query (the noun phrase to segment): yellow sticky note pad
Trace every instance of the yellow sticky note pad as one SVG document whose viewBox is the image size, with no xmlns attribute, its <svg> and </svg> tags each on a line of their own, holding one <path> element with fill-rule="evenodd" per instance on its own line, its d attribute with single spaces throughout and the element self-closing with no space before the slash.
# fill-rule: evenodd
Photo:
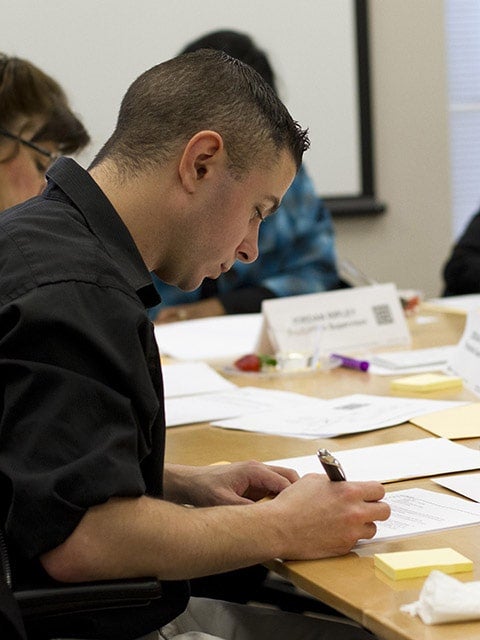
<svg viewBox="0 0 480 640">
<path fill-rule="evenodd" d="M 473 562 L 458 552 L 451 548 L 438 548 L 434 549 L 418 550 L 374 554 L 374 566 L 381 570 L 390 578 L 394 580 L 427 576 L 433 570 L 439 570 L 448 573 L 464 572 L 473 570 Z"/>
<path fill-rule="evenodd" d="M 461 389 L 463 384 L 461 377 L 430 373 L 421 374 L 404 377 L 392 380 L 390 384 L 392 390 L 419 392 L 427 392 L 451 389 Z"/>
</svg>

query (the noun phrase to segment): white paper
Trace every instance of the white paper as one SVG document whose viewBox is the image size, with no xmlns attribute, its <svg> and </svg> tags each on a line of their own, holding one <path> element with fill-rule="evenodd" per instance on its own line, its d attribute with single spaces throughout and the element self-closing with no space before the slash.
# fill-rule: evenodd
<svg viewBox="0 0 480 640">
<path fill-rule="evenodd" d="M 293 404 L 300 407 L 313 403 L 319 407 L 324 401 L 295 393 L 251 387 L 241 387 L 226 392 L 203 394 L 194 396 L 171 398 L 167 398 L 165 403 L 166 411 L 166 426 L 169 427 L 187 424 L 212 421 L 239 415 L 246 416 L 252 413 L 262 411 L 269 412 L 285 410 Z"/>
<path fill-rule="evenodd" d="M 406 345 L 410 344 L 410 336 L 396 287 L 392 283 L 311 294 L 263 300 L 262 310 L 265 320 L 256 350 L 263 352 L 267 344 L 271 347 L 268 331 L 272 331 L 274 336 L 288 328 L 295 330 L 306 330 L 311 327 L 318 327 L 321 333 L 318 349 L 318 355 L 323 356 L 333 352 L 342 353 L 342 350 L 355 351 L 386 346 Z"/>
<path fill-rule="evenodd" d="M 155 335 L 160 353 L 169 355 L 180 360 L 231 360 L 242 355 L 255 352 L 255 347 L 262 324 L 262 314 L 239 314 L 211 317 L 164 324 L 155 326 Z"/>
<path fill-rule="evenodd" d="M 429 532 L 476 524 L 480 522 L 480 505 L 458 497 L 419 488 L 415 488 L 386 493 L 384 500 L 391 506 L 391 516 L 387 521 L 376 521 L 377 533 L 371 540 L 362 540 L 357 544 L 362 545 L 369 543 L 393 538 L 416 535 Z"/>
<path fill-rule="evenodd" d="M 474 393 L 480 397 L 480 309 L 469 311 L 467 318 L 465 329 L 462 337 L 457 347 L 452 353 L 448 363 L 448 370 L 455 375 L 461 377 L 465 385 Z"/>
<path fill-rule="evenodd" d="M 472 473 L 468 474 L 462 474 L 451 476 L 440 477 L 433 479 L 434 482 L 459 494 L 461 494 L 477 502 L 480 502 L 480 474 L 476 473 Z"/>
<path fill-rule="evenodd" d="M 214 369 L 204 362 L 194 362 L 190 363 L 180 363 L 165 365 L 162 366 L 164 389 L 164 394 L 166 398 L 223 391 L 232 389 L 236 387 L 233 383 L 222 376 Z"/>
<path fill-rule="evenodd" d="M 464 404 L 461 402 L 377 396 L 364 394 L 354 394 L 326 401 L 322 401 L 312 398 L 310 403 L 301 405 L 294 403 L 286 407 L 271 407 L 268 412 L 257 413 L 246 416 L 241 415 L 233 419 L 216 421 L 214 426 L 280 435 L 296 435 L 302 437 L 330 437 L 373 430 L 392 426 L 403 423 L 416 416 Z"/>
<path fill-rule="evenodd" d="M 376 375 L 397 375 L 419 373 L 434 371 L 445 371 L 449 358 L 457 345 L 448 345 L 448 346 L 411 350 L 377 353 L 365 358 L 370 361 L 369 373 Z"/>
<path fill-rule="evenodd" d="M 471 310 L 480 308 L 480 294 L 467 294 L 469 295 L 450 296 L 430 299 L 426 301 L 427 309 L 429 305 L 445 309 L 445 311 L 452 311 L 466 314 Z"/>
<path fill-rule="evenodd" d="M 340 462 L 348 480 L 357 481 L 374 480 L 385 483 L 413 478 L 431 476 L 480 468 L 480 451 L 442 438 L 427 438 L 417 440 L 407 441 L 341 451 L 331 451 Z M 311 455 L 271 461 L 270 464 L 293 468 L 302 476 L 308 473 L 324 473 L 317 456 Z"/>
</svg>

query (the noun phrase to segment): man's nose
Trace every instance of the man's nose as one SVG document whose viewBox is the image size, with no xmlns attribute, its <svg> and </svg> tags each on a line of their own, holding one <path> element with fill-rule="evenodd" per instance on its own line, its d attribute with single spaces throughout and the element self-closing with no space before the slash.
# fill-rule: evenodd
<svg viewBox="0 0 480 640">
<path fill-rule="evenodd" d="M 236 252 L 236 258 L 240 261 L 245 263 L 249 263 L 253 262 L 258 258 L 259 252 L 258 245 L 259 225 L 255 225 L 239 246 Z"/>
</svg>

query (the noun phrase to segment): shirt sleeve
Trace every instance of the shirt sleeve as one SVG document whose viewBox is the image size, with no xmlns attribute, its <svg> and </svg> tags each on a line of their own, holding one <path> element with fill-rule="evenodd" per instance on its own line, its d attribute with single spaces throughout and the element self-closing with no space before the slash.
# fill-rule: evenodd
<svg viewBox="0 0 480 640">
<path fill-rule="evenodd" d="M 141 466 L 150 449 L 151 429 L 161 408 L 152 372 L 160 369 L 144 355 L 152 348 L 153 332 L 139 301 L 116 289 L 79 282 L 66 282 L 37 288 L 4 308 L 0 316 L 3 337 L 0 341 L 0 383 L 3 388 L 4 407 L 0 429 L 0 465 L 12 488 L 12 499 L 6 526 L 8 537 L 21 557 L 31 559 L 63 542 L 75 528 L 87 509 L 114 496 L 141 496 L 146 489 Z M 115 309 L 122 308 L 122 322 L 117 322 Z"/>
<path fill-rule="evenodd" d="M 462 295 L 480 292 L 480 211 L 472 219 L 463 234 L 454 247 L 450 257 L 445 266 L 443 272 L 445 283 L 445 288 L 444 295 Z"/>
</svg>

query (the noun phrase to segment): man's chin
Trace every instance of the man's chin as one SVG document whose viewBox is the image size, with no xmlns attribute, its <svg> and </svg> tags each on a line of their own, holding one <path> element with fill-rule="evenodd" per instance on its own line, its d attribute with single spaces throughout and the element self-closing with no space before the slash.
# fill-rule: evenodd
<svg viewBox="0 0 480 640">
<path fill-rule="evenodd" d="M 191 281 L 188 283 L 183 283 L 183 287 L 182 285 L 176 285 L 184 291 L 188 292 L 193 291 L 197 289 L 208 279 L 213 280 L 217 280 L 221 274 L 219 273 L 215 275 L 208 275 L 202 276 L 200 280 L 193 283 Z"/>
<path fill-rule="evenodd" d="M 194 291 L 200 287 L 206 278 L 211 278 L 211 276 L 203 276 L 198 279 L 193 280 L 193 278 L 187 281 L 186 280 L 175 282 L 170 282 L 162 278 L 158 273 L 154 272 L 157 276 L 167 284 L 175 287 L 185 292 L 190 292 Z"/>
<path fill-rule="evenodd" d="M 205 278 L 203 278 L 200 280 L 192 283 L 190 280 L 190 282 L 180 283 L 176 285 L 178 288 L 185 292 L 190 292 L 194 291 L 199 288 L 202 284 Z"/>
</svg>

